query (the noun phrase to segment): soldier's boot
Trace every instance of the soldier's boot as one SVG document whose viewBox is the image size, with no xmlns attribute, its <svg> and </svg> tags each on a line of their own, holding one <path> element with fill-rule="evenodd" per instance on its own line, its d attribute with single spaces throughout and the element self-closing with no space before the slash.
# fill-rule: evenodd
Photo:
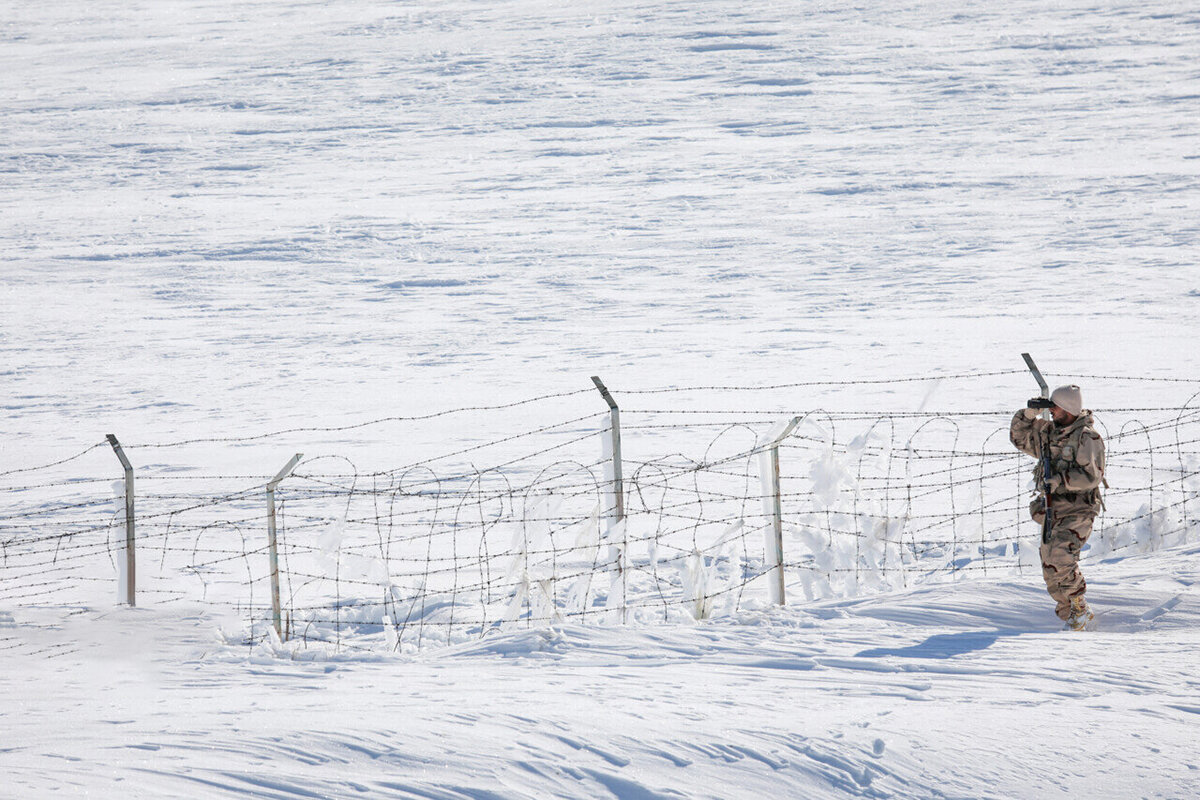
<svg viewBox="0 0 1200 800">
<path fill-rule="evenodd" d="M 1090 623 L 1094 620 L 1094 615 L 1089 606 L 1083 594 L 1071 597 L 1070 604 L 1070 615 L 1066 622 L 1067 629 L 1074 631 L 1080 631 L 1085 630 Z"/>
</svg>

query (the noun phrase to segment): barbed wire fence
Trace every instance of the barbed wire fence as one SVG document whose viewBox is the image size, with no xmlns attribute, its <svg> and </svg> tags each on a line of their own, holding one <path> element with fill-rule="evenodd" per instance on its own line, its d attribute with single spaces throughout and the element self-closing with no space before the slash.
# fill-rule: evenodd
<svg viewBox="0 0 1200 800">
<path fill-rule="evenodd" d="M 744 398 L 756 391 L 837 386 L 843 382 L 813 382 L 762 387 L 695 387 L 617 392 L 619 397 L 652 402 L 620 408 L 626 445 L 619 460 L 613 458 L 614 415 L 605 410 L 568 417 L 385 470 L 361 471 L 343 454 L 306 458 L 277 486 L 278 572 L 270 568 L 265 475 L 138 474 L 136 521 L 138 603 L 196 603 L 240 618 L 244 643 L 286 650 L 404 652 L 471 641 L 498 631 L 566 624 L 651 624 L 759 611 L 774 603 L 846 598 L 943 582 L 1021 575 L 1040 581 L 1036 525 L 1029 519 L 1032 461 L 1011 447 L 1008 411 L 796 411 L 778 408 L 682 408 L 660 401 L 687 391 Z M 109 477 L 59 476 L 107 441 L 50 464 L 0 472 L 0 611 L 23 607 L 86 608 L 116 601 L 115 586 L 125 553 L 126 485 Z M 1083 557 L 1093 560 L 1120 557 L 1200 539 L 1200 406 L 1197 393 L 1179 405 L 1096 409 L 1108 452 L 1106 505 Z M 133 457 L 199 443 L 230 446 L 283 434 L 325 433 L 376 424 L 379 420 L 334 429 L 293 429 L 244 437 L 125 445 Z M 413 424 L 464 412 L 578 399 L 587 388 L 499 406 L 452 410 L 403 420 Z M 276 628 L 270 585 L 273 572 L 279 583 L 280 619 Z M 1020 371 L 942 377 L 968 381 Z M 1109 376 L 1059 376 L 1085 380 L 1144 380 Z"/>
</svg>

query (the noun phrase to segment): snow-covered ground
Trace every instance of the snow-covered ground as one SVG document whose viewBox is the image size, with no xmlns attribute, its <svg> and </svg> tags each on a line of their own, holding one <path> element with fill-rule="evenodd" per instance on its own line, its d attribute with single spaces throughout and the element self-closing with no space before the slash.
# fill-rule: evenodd
<svg viewBox="0 0 1200 800">
<path fill-rule="evenodd" d="M 988 581 L 861 600 L 829 602 L 694 626 L 623 628 L 591 626 L 522 632 L 416 657 L 295 662 L 223 644 L 212 636 L 213 621 L 184 607 L 88 610 L 36 632 L 27 624 L 0 628 L 7 645 L 4 707 L 6 796 L 205 797 L 753 797 L 767 794 L 800 797 L 1191 797 L 1200 779 L 1200 760 L 1194 747 L 1200 698 L 1194 655 L 1200 644 L 1200 549 L 1194 547 L 1162 557 L 1137 557 L 1091 569 L 1092 592 L 1103 606 L 1102 630 L 1083 636 L 1063 634 L 1044 611 L 1045 597 L 1033 582 Z"/>
<path fill-rule="evenodd" d="M 758 423 L 810 410 L 1004 412 L 1035 392 L 1018 355 L 1029 350 L 1054 377 L 1085 375 L 1084 395 L 1118 433 L 1145 408 L 1182 408 L 1200 384 L 1137 379 L 1200 379 L 1200 247 L 1200 15 L 1188 2 L 831 3 L 287 2 L 8 3 L 0 5 L 0 503 L 6 539 L 70 521 L 76 496 L 108 505 L 117 462 L 105 447 L 46 470 L 117 433 L 152 494 L 174 476 L 213 478 L 205 492 L 260 486 L 296 451 L 317 462 L 308 474 L 384 471 L 594 413 L 570 431 L 600 429 L 605 407 L 587 377 L 601 374 L 621 402 L 631 463 L 682 453 L 699 460 L 713 434 L 655 425 L 652 410 L 754 412 Z M 1186 530 L 1164 551 L 1110 551 L 1086 568 L 1101 627 L 1086 637 L 1061 634 L 1036 571 L 967 574 L 843 599 L 745 607 L 697 624 L 681 609 L 667 621 L 524 628 L 416 653 L 242 644 L 245 616 L 212 603 L 194 575 L 178 576 L 170 600 L 116 608 L 109 574 L 62 595 L 0 586 L 0 796 L 515 797 L 1191 797 L 1200 792 L 1198 643 L 1200 531 Z M 524 440 L 454 459 L 484 468 L 529 451 Z M 540 404 L 364 425 L 571 392 Z M 1164 470 L 1163 463 L 1124 448 L 1123 469 Z M 962 442 L 976 451 L 1002 413 Z M 889 381 L 971 373 L 972 379 Z M 1113 491 L 1134 515 L 1140 499 Z M 675 395 L 639 391 L 712 386 Z"/>
</svg>

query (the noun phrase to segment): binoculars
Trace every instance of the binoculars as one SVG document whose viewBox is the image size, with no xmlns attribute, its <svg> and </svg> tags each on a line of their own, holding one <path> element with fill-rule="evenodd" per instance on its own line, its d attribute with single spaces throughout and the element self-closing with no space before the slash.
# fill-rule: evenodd
<svg viewBox="0 0 1200 800">
<path fill-rule="evenodd" d="M 1054 407 L 1055 403 L 1048 398 L 1039 397 L 1035 397 L 1028 400 L 1027 407 L 1033 409 L 1048 409 Z"/>
</svg>

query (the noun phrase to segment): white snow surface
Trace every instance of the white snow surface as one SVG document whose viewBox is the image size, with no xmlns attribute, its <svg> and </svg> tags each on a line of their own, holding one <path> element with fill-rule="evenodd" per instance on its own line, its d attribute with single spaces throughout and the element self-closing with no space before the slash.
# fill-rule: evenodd
<svg viewBox="0 0 1200 800">
<path fill-rule="evenodd" d="M 772 794 L 801 797 L 1188 797 L 1194 792 L 1200 763 L 1193 745 L 1200 706 L 1193 654 L 1200 643 L 1199 547 L 1171 553 L 1169 571 L 1158 557 L 1133 558 L 1091 571 L 1092 593 L 1105 598 L 1100 631 L 1066 635 L 1046 612 L 1043 591 L 1029 582 L 987 582 L 794 608 L 693 626 L 634 628 L 587 626 L 521 632 L 415 657 L 292 661 L 227 645 L 212 636 L 214 620 L 183 607 L 83 611 L 32 630 L 27 623 L 0 632 L 22 644 L 6 654 L 3 761 L 8 795 L 283 797 L 750 797 Z"/>
<path fill-rule="evenodd" d="M 116 433 L 144 473 L 270 478 L 293 452 L 383 470 L 606 409 L 587 377 L 601 374 L 633 423 L 637 408 L 874 411 L 1014 409 L 1035 391 L 1018 355 L 1029 350 L 1051 376 L 1094 375 L 1084 394 L 1092 408 L 1182 407 L 1199 385 L 1140 379 L 1200 379 L 1200 134 L 1200 13 L 1187 2 L 662 2 L 254 2 L 0 2 L 0 491 L 49 510 L 64 500 L 40 482 L 120 477 L 105 449 L 45 470 Z M 1163 550 L 1111 552 L 1085 562 L 1098 630 L 1064 634 L 1035 569 L 888 588 L 861 596 L 746 607 L 697 623 L 682 609 L 667 620 L 524 628 L 410 653 L 245 642 L 243 618 L 188 594 L 121 608 L 107 574 L 69 597 L 0 602 L 0 797 L 837 798 L 1196 797 L 1200 792 L 1200 533 L 1192 525 Z M 626 440 L 627 459 L 704 450 L 681 432 L 645 429 Z M 363 422 L 580 391 L 545 405 L 361 426 Z M 986 372 L 968 383 L 890 380 Z M 637 389 L 717 387 L 646 399 Z M 326 558 L 341 545 L 334 523 L 320 539 Z M 855 381 L 748 392 L 732 387 Z"/>
</svg>

